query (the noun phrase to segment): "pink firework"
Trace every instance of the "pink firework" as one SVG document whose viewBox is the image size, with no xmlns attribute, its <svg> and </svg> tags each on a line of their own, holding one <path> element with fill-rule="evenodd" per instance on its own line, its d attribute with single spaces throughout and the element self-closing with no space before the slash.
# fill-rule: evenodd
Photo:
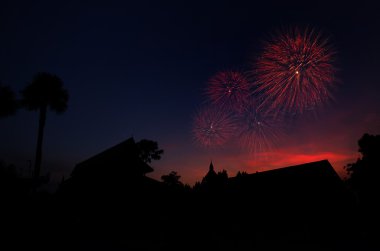
<svg viewBox="0 0 380 251">
<path fill-rule="evenodd" d="M 255 102 L 251 102 L 250 104 L 245 107 L 244 111 L 240 114 L 238 119 L 239 137 L 239 141 L 242 148 L 247 150 L 252 153 L 257 153 L 267 151 L 273 148 L 277 144 L 280 139 L 282 135 L 282 130 L 281 121 L 279 117 L 270 112 L 266 112 L 257 106 Z"/>
<path fill-rule="evenodd" d="M 213 104 L 219 106 L 223 109 L 236 110 L 240 110 L 243 105 L 247 102 L 250 96 L 250 84 L 246 77 L 242 73 L 235 71 L 226 71 L 218 73 L 210 79 L 206 93 L 210 99 Z"/>
<path fill-rule="evenodd" d="M 220 109 L 217 109 L 210 107 L 206 108 L 197 113 L 194 119 L 194 124 L 193 131 L 196 142 L 203 146 L 208 147 L 222 146 L 231 136 L 234 131 L 234 124 L 232 118 L 229 113 L 224 112 Z"/>
<path fill-rule="evenodd" d="M 293 29 L 289 32 L 280 34 L 271 41 L 266 43 L 264 50 L 256 65 L 255 75 L 257 79 L 257 87 L 256 92 L 260 94 L 264 97 L 262 105 L 268 107 L 273 110 L 279 110 L 290 111 L 294 113 L 303 113 L 305 110 L 312 109 L 328 100 L 331 96 L 330 91 L 334 81 L 335 69 L 333 65 L 333 59 L 334 53 L 328 45 L 327 40 L 322 38 L 320 34 L 310 30 L 301 31 L 298 29 Z"/>
</svg>

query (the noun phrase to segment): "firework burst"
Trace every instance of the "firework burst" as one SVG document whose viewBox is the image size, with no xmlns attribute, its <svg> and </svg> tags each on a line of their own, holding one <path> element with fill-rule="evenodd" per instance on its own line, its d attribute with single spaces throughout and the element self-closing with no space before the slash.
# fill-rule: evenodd
<svg viewBox="0 0 380 251">
<path fill-rule="evenodd" d="M 264 50 L 256 65 L 255 75 L 257 80 L 257 87 L 256 92 L 264 97 L 261 106 L 266 106 L 272 110 L 281 110 L 296 113 L 302 113 L 306 110 L 313 109 L 331 98 L 330 92 L 334 82 L 334 77 L 335 69 L 333 65 L 333 59 L 334 53 L 329 46 L 327 40 L 322 38 L 320 34 L 312 30 L 305 30 L 293 29 L 289 32 L 280 34 L 275 38 L 264 46 Z"/>
<path fill-rule="evenodd" d="M 249 100 L 250 94 L 250 84 L 246 77 L 242 73 L 235 71 L 226 71 L 218 73 L 210 79 L 206 93 L 210 99 L 213 104 L 219 106 L 223 109 L 234 110 L 240 110 L 245 103 Z"/>
<path fill-rule="evenodd" d="M 265 111 L 260 108 L 255 102 L 250 102 L 245 108 L 243 112 L 239 114 L 238 118 L 239 138 L 239 142 L 242 148 L 247 150 L 252 153 L 257 153 L 267 151 L 271 149 L 276 145 L 280 138 L 282 134 L 281 127 L 281 121 L 279 116 L 275 116 L 272 112 Z"/>
<path fill-rule="evenodd" d="M 203 146 L 208 147 L 222 146 L 231 136 L 235 130 L 235 126 L 233 122 L 232 118 L 230 114 L 225 112 L 220 109 L 217 109 L 213 107 L 207 107 L 197 113 L 194 119 L 193 133 L 196 142 Z"/>
</svg>

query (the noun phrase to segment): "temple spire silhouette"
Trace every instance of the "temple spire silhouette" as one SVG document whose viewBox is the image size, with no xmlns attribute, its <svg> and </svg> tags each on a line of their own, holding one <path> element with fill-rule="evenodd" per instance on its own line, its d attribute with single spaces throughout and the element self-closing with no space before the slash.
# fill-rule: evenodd
<svg viewBox="0 0 380 251">
<path fill-rule="evenodd" d="M 209 172 L 215 172 L 214 169 L 213 163 L 212 160 L 211 160 L 209 168 Z"/>
<path fill-rule="evenodd" d="M 217 176 L 217 173 L 215 172 L 213 162 L 211 161 L 209 166 L 209 170 L 205 176 L 204 177 L 202 181 L 203 184 L 207 183 L 209 184 L 214 182 Z"/>
<path fill-rule="evenodd" d="M 215 172 L 213 162 L 211 161 L 209 166 L 209 170 L 205 177 L 205 178 L 208 177 L 208 179 L 213 178 L 217 176 L 217 173 Z"/>
</svg>

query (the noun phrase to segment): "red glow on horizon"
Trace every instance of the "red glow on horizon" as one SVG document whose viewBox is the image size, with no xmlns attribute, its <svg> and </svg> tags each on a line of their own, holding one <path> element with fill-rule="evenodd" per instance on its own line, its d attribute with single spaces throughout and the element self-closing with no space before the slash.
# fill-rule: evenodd
<svg viewBox="0 0 380 251">
<path fill-rule="evenodd" d="M 261 158 L 257 158 L 252 160 L 248 160 L 245 164 L 247 167 L 247 172 L 264 171 L 301 164 L 323 160 L 328 160 L 340 177 L 345 177 L 346 173 L 343 167 L 349 163 L 354 161 L 358 158 L 358 154 L 347 153 L 327 152 L 310 153 L 308 154 L 282 151 L 276 152 L 271 152 L 263 154 Z"/>
<path fill-rule="evenodd" d="M 227 170 L 229 177 L 234 177 L 238 171 L 244 171 L 248 173 L 262 172 L 285 167 L 323 160 L 328 160 L 340 177 L 345 179 L 346 175 L 346 172 L 343 167 L 349 163 L 354 163 L 360 154 L 353 152 L 328 152 L 302 153 L 293 149 L 283 149 L 283 150 L 261 153 L 253 158 L 250 154 L 246 155 L 233 155 L 227 156 L 222 154 L 216 155 L 212 158 L 205 156 L 200 156 L 190 162 L 171 163 L 171 166 L 181 166 L 181 169 L 178 169 L 182 181 L 191 185 L 194 185 L 196 181 L 201 181 L 208 171 L 211 160 L 213 161 L 216 172 L 221 171 L 224 169 Z M 153 177 L 159 180 L 162 174 L 152 173 L 152 177 Z M 166 171 L 168 174 L 169 170 Z"/>
</svg>

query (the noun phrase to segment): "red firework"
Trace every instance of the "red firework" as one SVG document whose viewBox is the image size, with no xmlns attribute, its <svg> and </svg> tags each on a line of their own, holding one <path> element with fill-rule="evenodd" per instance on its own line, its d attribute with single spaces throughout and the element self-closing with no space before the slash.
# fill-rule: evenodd
<svg viewBox="0 0 380 251">
<path fill-rule="evenodd" d="M 273 110 L 278 110 L 291 111 L 297 113 L 303 113 L 305 110 L 312 109 L 328 100 L 331 96 L 330 91 L 333 85 L 335 69 L 333 65 L 333 59 L 334 53 L 328 44 L 327 40 L 322 38 L 320 34 L 311 30 L 300 31 L 299 29 L 293 29 L 289 32 L 280 34 L 275 38 L 264 46 L 264 50 L 256 65 L 255 73 L 257 80 L 257 87 L 256 92 L 263 95 L 263 106 L 266 106 Z"/>
<path fill-rule="evenodd" d="M 209 84 L 206 93 L 209 97 L 213 104 L 219 106 L 223 109 L 236 110 L 240 110 L 243 105 L 247 102 L 250 96 L 250 84 L 246 77 L 242 73 L 235 71 L 225 71 L 218 73 L 209 80 Z"/>
<path fill-rule="evenodd" d="M 234 131 L 235 127 L 231 117 L 229 113 L 224 112 L 220 109 L 217 109 L 210 107 L 206 108 L 197 113 L 194 119 L 194 124 L 193 131 L 196 142 L 203 146 L 208 147 L 220 146 L 226 142 L 230 137 Z"/>
<path fill-rule="evenodd" d="M 255 102 L 251 101 L 245 108 L 243 112 L 239 114 L 238 124 L 239 132 L 239 141 L 242 148 L 247 150 L 252 153 L 257 153 L 267 151 L 273 148 L 280 139 L 282 135 L 281 124 L 280 117 L 273 114 L 273 113 L 264 111 L 257 106 Z"/>
</svg>

